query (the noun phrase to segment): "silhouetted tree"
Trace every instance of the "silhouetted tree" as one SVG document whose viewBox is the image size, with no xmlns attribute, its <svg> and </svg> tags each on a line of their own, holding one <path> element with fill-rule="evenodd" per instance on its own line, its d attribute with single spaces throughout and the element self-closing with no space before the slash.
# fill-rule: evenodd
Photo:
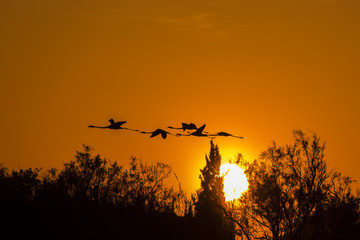
<svg viewBox="0 0 360 240">
<path fill-rule="evenodd" d="M 119 174 L 120 176 L 123 168 L 116 163 L 118 162 L 110 162 L 106 159 L 101 158 L 99 155 L 92 156 L 92 148 L 84 145 L 84 149 L 82 152 L 78 151 L 77 152 L 74 160 L 64 164 L 64 169 L 61 170 L 58 176 L 57 183 L 61 188 L 66 196 L 73 199 L 76 199 L 81 202 L 86 201 L 92 201 L 100 204 L 112 202 L 113 196 L 110 194 L 121 185 Z"/>
<path fill-rule="evenodd" d="M 272 145 L 254 161 L 247 164 L 240 154 L 237 162 L 245 167 L 250 189 L 238 200 L 226 203 L 223 191 L 223 180 L 220 174 L 221 157 L 218 146 L 211 141 L 210 152 L 205 158 L 206 164 L 201 171 L 201 188 L 189 199 L 179 186 L 179 191 L 165 185 L 165 181 L 171 174 L 171 167 L 164 163 L 146 164 L 135 158 L 131 158 L 129 168 L 126 168 L 92 153 L 92 148 L 87 146 L 81 151 L 77 152 L 74 160 L 66 163 L 61 170 L 51 169 L 42 174 L 41 169 L 22 169 L 9 171 L 0 163 L 0 237 L 7 239 L 23 239 L 27 238 L 46 239 L 140 239 L 148 238 L 165 239 L 234 239 L 234 234 L 243 239 L 275 239 L 280 240 L 317 239 L 321 240 L 360 239 L 360 195 L 354 195 L 351 188 L 353 180 L 333 170 L 328 171 L 324 157 L 325 146 L 315 134 L 308 138 L 302 131 L 295 130 L 293 143 L 285 146 Z"/>
<path fill-rule="evenodd" d="M 83 150 L 77 152 L 74 160 L 67 162 L 61 170 L 51 169 L 40 175 L 40 169 L 29 169 L 9 172 L 4 166 L 0 164 L 0 236 L 6 239 L 23 239 L 27 238 L 48 239 L 143 239 L 147 237 L 161 239 L 187 239 L 197 232 L 193 225 L 193 201 L 188 199 L 183 191 L 176 191 L 171 187 L 165 186 L 164 182 L 171 174 L 171 167 L 163 163 L 149 164 L 144 164 L 136 158 L 131 158 L 130 167 L 127 169 L 92 153 L 92 147 L 84 146 Z M 187 215 L 186 219 L 180 217 Z"/>
<path fill-rule="evenodd" d="M 234 239 L 234 236 L 232 227 L 232 223 L 226 220 L 223 210 L 226 206 L 225 201 L 225 197 L 223 191 L 224 186 L 223 183 L 223 179 L 220 175 L 221 158 L 218 146 L 211 141 L 210 154 L 205 156 L 206 164 L 204 168 L 200 171 L 201 187 L 198 191 L 198 198 L 196 204 L 195 203 L 196 216 L 199 220 L 204 228 L 204 238 L 217 239 Z"/>
<path fill-rule="evenodd" d="M 311 226 L 323 224 L 320 220 L 324 213 L 330 209 L 335 195 L 340 192 L 335 189 L 334 185 L 344 186 L 344 182 L 339 181 L 338 173 L 332 170 L 328 172 L 324 156 L 325 145 L 315 134 L 309 138 L 301 130 L 294 130 L 294 144 L 283 146 L 279 146 L 274 143 L 266 151 L 261 154 L 260 158 L 251 163 L 246 164 L 249 189 L 226 215 L 238 225 L 237 234 L 243 238 L 252 239 L 288 239 L 292 240 L 303 239 L 315 239 L 315 233 L 320 233 L 313 230 Z M 355 213 L 358 217 L 358 198 L 350 198 L 355 205 L 351 206 Z M 358 220 L 354 217 L 355 225 Z M 334 201 L 341 205 L 339 200 Z"/>
<path fill-rule="evenodd" d="M 306 226 L 305 233 L 306 239 L 332 240 L 351 239 L 360 239 L 360 202 L 359 193 L 355 196 L 352 192 L 351 186 L 354 181 L 350 177 L 344 176 L 337 172 L 332 175 L 331 183 L 331 187 L 327 196 L 322 206 L 316 209 L 316 211 L 311 215 L 309 223 Z"/>
<path fill-rule="evenodd" d="M 152 165 L 143 164 L 137 158 L 132 158 L 130 162 L 130 169 L 123 172 L 121 181 L 124 186 L 119 192 L 119 196 L 126 206 L 130 206 L 135 207 L 140 210 L 149 211 L 173 212 L 173 197 L 175 193 L 173 188 L 167 188 L 164 184 L 164 180 L 168 178 L 171 173 L 171 169 L 169 165 L 161 163 L 157 163 Z"/>
</svg>

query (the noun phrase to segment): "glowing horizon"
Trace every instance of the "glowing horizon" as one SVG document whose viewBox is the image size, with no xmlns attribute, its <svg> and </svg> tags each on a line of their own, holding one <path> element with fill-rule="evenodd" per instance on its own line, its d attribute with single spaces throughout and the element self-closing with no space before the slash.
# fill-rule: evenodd
<svg viewBox="0 0 360 240">
<path fill-rule="evenodd" d="M 243 153 L 247 161 L 252 161 L 274 141 L 285 145 L 291 138 L 293 129 L 311 130 L 327 142 L 326 156 L 329 167 L 335 167 L 344 174 L 352 177 L 360 182 L 360 163 L 357 151 L 360 132 L 359 92 L 360 88 L 360 31 L 360 1 L 301 0 L 249 1 L 212 1 L 204 0 L 182 1 L 97 1 L 93 0 L 83 1 L 7 1 L 0 8 L 1 30 L 1 101 L 2 117 L 0 121 L 2 163 L 9 168 L 60 168 L 64 162 L 72 160 L 75 151 L 85 144 L 93 146 L 98 154 L 125 165 L 132 155 L 147 163 L 162 162 L 171 165 L 181 181 L 183 189 L 190 193 L 200 186 L 199 171 L 205 164 L 204 156 L 209 150 L 209 138 L 167 136 L 166 141 L 160 137 L 152 138 L 129 131 L 99 131 L 87 127 L 92 124 L 101 126 L 112 118 L 118 121 L 127 121 L 127 127 L 149 131 L 170 126 L 181 126 L 182 122 L 191 122 L 199 126 L 205 124 L 208 133 L 227 132 L 245 139 L 222 137 L 215 138 L 225 163 L 237 153 Z M 174 176 L 171 181 L 176 184 Z"/>
</svg>

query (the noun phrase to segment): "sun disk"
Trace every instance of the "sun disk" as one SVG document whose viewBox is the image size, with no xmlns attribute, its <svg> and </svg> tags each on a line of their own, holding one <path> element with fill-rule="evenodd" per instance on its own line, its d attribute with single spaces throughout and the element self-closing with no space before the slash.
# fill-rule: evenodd
<svg viewBox="0 0 360 240">
<path fill-rule="evenodd" d="M 220 167 L 220 172 L 221 176 L 224 176 L 224 192 L 226 200 L 226 201 L 230 201 L 235 199 L 240 198 L 241 194 L 246 191 L 248 187 L 248 183 L 244 170 L 235 164 L 231 164 L 227 163 L 228 164 L 222 164 Z"/>
</svg>

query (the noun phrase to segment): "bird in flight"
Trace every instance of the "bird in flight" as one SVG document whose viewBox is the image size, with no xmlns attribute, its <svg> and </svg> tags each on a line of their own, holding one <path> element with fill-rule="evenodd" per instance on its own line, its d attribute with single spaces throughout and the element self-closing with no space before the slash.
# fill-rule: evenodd
<svg viewBox="0 0 360 240">
<path fill-rule="evenodd" d="M 112 119 L 109 120 L 110 124 L 111 125 L 105 126 L 98 126 L 90 125 L 87 127 L 92 128 L 105 128 L 119 130 L 117 129 L 122 129 L 140 132 L 141 133 L 144 134 L 151 134 L 150 137 L 152 138 L 160 134 L 163 139 L 166 139 L 167 135 L 180 136 L 193 136 L 202 137 L 215 138 L 218 136 L 231 137 L 243 139 L 243 137 L 233 135 L 229 133 L 225 132 L 219 132 L 215 134 L 210 134 L 209 132 L 205 131 L 204 130 L 206 126 L 204 123 L 201 127 L 197 128 L 197 126 L 193 123 L 182 123 L 182 127 L 177 128 L 177 127 L 168 126 L 168 128 L 173 129 L 182 129 L 183 131 L 188 130 L 195 130 L 193 131 L 187 131 L 188 134 L 183 134 L 179 133 L 175 135 L 175 134 L 169 132 L 162 129 L 157 129 L 154 131 L 149 132 L 141 131 L 141 132 L 139 130 L 122 127 L 122 125 L 126 123 L 128 121 L 120 121 L 116 122 Z"/>
<path fill-rule="evenodd" d="M 157 130 L 151 132 L 147 132 L 143 131 L 139 133 L 146 134 L 151 134 L 150 138 L 151 137 L 152 138 L 158 135 L 161 135 L 163 139 L 167 139 L 166 138 L 168 134 L 171 135 L 177 136 L 173 134 L 162 129 L 155 129 Z"/>
<path fill-rule="evenodd" d="M 124 129 L 134 131 L 138 131 L 140 130 L 131 129 L 123 127 L 121 126 L 127 122 L 128 121 L 122 121 L 116 122 L 112 119 L 109 120 L 110 124 L 109 126 L 98 126 L 90 125 L 87 127 L 92 128 L 107 128 L 116 130 L 120 129 Z"/>
<path fill-rule="evenodd" d="M 194 132 L 190 133 L 190 135 L 197 136 L 207 136 L 207 135 L 203 133 L 204 128 L 205 130 L 206 124 L 205 124 L 203 125 Z"/>
<path fill-rule="evenodd" d="M 229 133 L 225 132 L 218 132 L 218 133 L 210 135 L 211 136 L 222 136 L 229 137 L 227 136 L 238 138 L 243 139 L 243 137 L 233 135 Z"/>
<path fill-rule="evenodd" d="M 182 127 L 177 128 L 177 127 L 168 126 L 168 128 L 173 129 L 182 129 L 183 131 L 188 130 L 197 130 L 197 128 L 195 124 L 193 123 L 188 123 L 190 124 L 184 123 L 182 123 Z"/>
<path fill-rule="evenodd" d="M 211 135 L 206 134 L 204 131 L 204 130 L 206 126 L 206 124 L 205 124 L 200 127 L 196 129 L 197 130 L 187 135 L 182 134 L 178 133 L 177 136 L 190 136 L 205 137 L 211 137 Z"/>
</svg>

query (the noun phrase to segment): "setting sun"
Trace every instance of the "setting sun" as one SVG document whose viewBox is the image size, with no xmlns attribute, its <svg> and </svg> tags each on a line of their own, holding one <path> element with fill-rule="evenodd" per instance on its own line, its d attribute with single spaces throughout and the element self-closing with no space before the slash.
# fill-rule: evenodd
<svg viewBox="0 0 360 240">
<path fill-rule="evenodd" d="M 248 183 L 244 170 L 235 164 L 231 164 L 227 163 L 228 164 L 222 164 L 220 167 L 220 174 L 225 177 L 224 178 L 224 190 L 226 201 L 230 201 L 239 198 L 243 192 L 245 192 L 248 188 Z"/>
</svg>

